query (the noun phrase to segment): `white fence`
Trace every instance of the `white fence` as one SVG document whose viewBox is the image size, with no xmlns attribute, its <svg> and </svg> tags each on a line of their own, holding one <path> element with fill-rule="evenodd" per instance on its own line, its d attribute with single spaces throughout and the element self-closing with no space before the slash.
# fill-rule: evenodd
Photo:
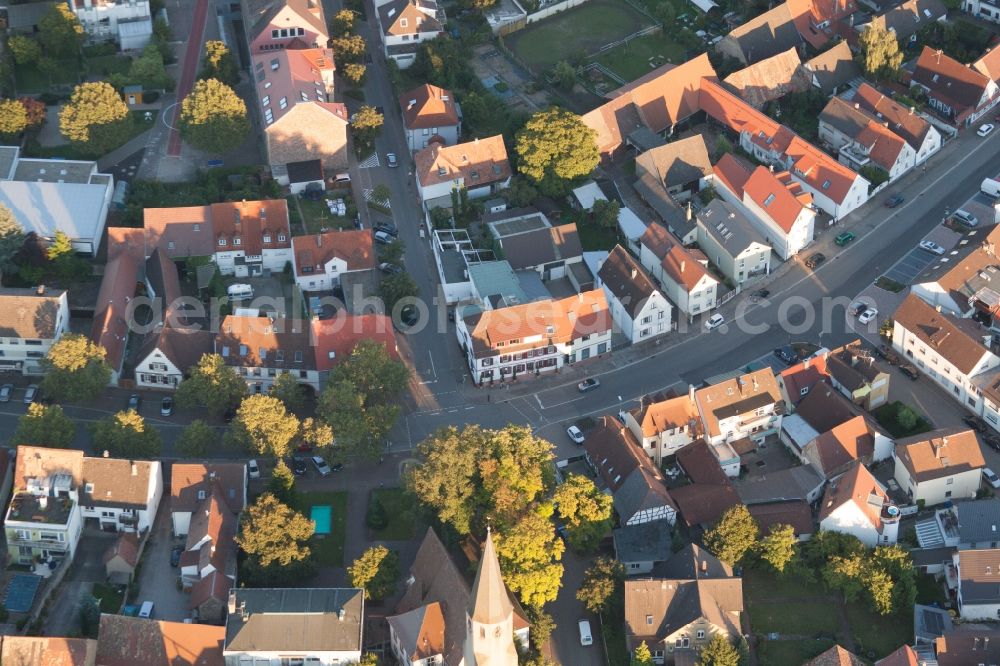
<svg viewBox="0 0 1000 666">
<path fill-rule="evenodd" d="M 533 23 L 568 9 L 584 4 L 587 0 L 563 0 L 562 2 L 554 3 L 527 15 L 526 20 L 527 25 Z"/>
</svg>

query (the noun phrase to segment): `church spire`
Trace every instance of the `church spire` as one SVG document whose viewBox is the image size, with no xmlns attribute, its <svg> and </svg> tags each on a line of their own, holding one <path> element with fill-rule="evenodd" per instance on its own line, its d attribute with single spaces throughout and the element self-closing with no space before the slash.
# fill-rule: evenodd
<svg viewBox="0 0 1000 666">
<path fill-rule="evenodd" d="M 492 531 L 488 528 L 487 538 L 472 589 L 470 603 L 469 614 L 473 621 L 483 624 L 498 624 L 510 618 L 513 613 L 513 608 L 501 574 L 499 563 L 492 538 Z"/>
</svg>

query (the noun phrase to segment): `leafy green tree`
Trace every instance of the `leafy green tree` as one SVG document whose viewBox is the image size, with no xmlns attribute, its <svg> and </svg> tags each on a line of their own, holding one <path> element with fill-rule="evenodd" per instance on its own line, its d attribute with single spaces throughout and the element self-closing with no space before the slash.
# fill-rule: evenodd
<svg viewBox="0 0 1000 666">
<path fill-rule="evenodd" d="M 381 530 L 386 528 L 389 523 L 389 518 L 383 504 L 375 497 L 369 505 L 366 515 L 366 525 L 373 530 Z"/>
<path fill-rule="evenodd" d="M 334 439 L 333 428 L 327 423 L 319 418 L 308 417 L 303 419 L 300 426 L 299 439 L 304 443 L 316 448 L 327 448 L 333 445 Z"/>
<path fill-rule="evenodd" d="M 85 38 L 84 30 L 80 22 L 66 3 L 57 3 L 38 20 L 38 39 L 45 52 L 56 58 L 61 58 L 77 56 Z"/>
<path fill-rule="evenodd" d="M 250 130 L 250 125 L 245 104 L 232 88 L 215 79 L 198 80 L 192 91 L 182 102 L 179 123 L 182 137 L 194 147 L 213 154 L 222 154 L 230 152 L 242 144 Z"/>
<path fill-rule="evenodd" d="M 179 406 L 187 408 L 200 406 L 217 415 L 237 406 L 248 391 L 246 382 L 234 369 L 226 365 L 224 360 L 219 354 L 204 354 L 196 365 L 189 370 L 189 376 L 180 383 L 175 397 Z"/>
<path fill-rule="evenodd" d="M 82 335 L 76 334 L 66 334 L 53 344 L 42 364 L 46 372 L 41 387 L 46 394 L 59 402 L 75 402 L 101 395 L 107 386 L 111 376 L 111 370 L 105 361 L 106 350 Z"/>
<path fill-rule="evenodd" d="M 740 654 L 736 647 L 722 634 L 715 634 L 709 642 L 700 649 L 697 666 L 740 666 Z"/>
<path fill-rule="evenodd" d="M 869 565 L 872 569 L 883 572 L 892 586 L 886 602 L 881 594 L 879 602 L 875 601 L 878 581 L 872 580 L 866 583 L 874 608 L 882 615 L 892 612 L 901 613 L 912 607 L 917 595 L 916 576 L 910 553 L 904 548 L 897 544 L 889 546 L 878 546 L 869 553 Z"/>
<path fill-rule="evenodd" d="M 411 374 L 402 362 L 391 356 L 383 345 L 373 340 L 362 340 L 356 345 L 347 359 L 333 370 L 331 378 L 335 381 L 349 381 L 364 395 L 367 401 L 380 402 L 387 402 L 396 398 L 407 386 Z"/>
<path fill-rule="evenodd" d="M 70 238 L 64 231 L 57 230 L 46 252 L 48 258 L 50 262 L 56 262 L 64 257 L 73 255 L 75 252 Z"/>
<path fill-rule="evenodd" d="M 42 446 L 58 448 L 69 448 L 74 440 L 76 432 L 76 427 L 73 421 L 65 415 L 61 406 L 57 405 L 45 405 L 41 403 L 32 403 L 28 408 L 27 413 L 19 417 L 17 426 L 11 438 L 11 446 L 28 445 Z"/>
<path fill-rule="evenodd" d="M 333 37 L 339 37 L 347 35 L 355 30 L 356 16 L 355 12 L 349 9 L 342 9 L 336 13 L 331 21 L 330 28 L 330 35 Z"/>
<path fill-rule="evenodd" d="M 367 69 L 365 65 L 360 63 L 348 63 L 343 67 L 342 74 L 352 85 L 359 86 L 363 84 Z"/>
<path fill-rule="evenodd" d="M 863 590 L 863 576 L 866 570 L 864 553 L 846 555 L 838 555 L 831 557 L 821 570 L 821 576 L 828 589 L 841 591 L 848 602 L 856 600 Z"/>
<path fill-rule="evenodd" d="M 163 56 L 155 44 L 149 44 L 144 49 L 141 56 L 132 61 L 128 76 L 129 80 L 142 86 L 146 89 L 157 89 L 169 87 L 171 81 L 165 70 Z"/>
<path fill-rule="evenodd" d="M 301 409 L 305 404 L 306 397 L 304 388 L 300 385 L 295 377 L 292 373 L 285 372 L 276 377 L 270 389 L 270 395 L 280 400 L 288 410 L 293 411 Z"/>
<path fill-rule="evenodd" d="M 665 26 L 673 25 L 676 18 L 676 10 L 673 4 L 669 2 L 659 2 L 654 8 L 654 14 L 659 21 Z"/>
<path fill-rule="evenodd" d="M 638 647 L 633 652 L 631 664 L 633 666 L 653 666 L 654 662 L 651 652 L 646 642 L 642 641 Z"/>
<path fill-rule="evenodd" d="M 599 163 L 600 157 L 595 131 L 583 124 L 579 116 L 563 109 L 555 107 L 535 113 L 516 136 L 516 149 L 519 171 L 536 184 L 544 195 L 558 195 L 564 192 L 571 181 L 590 174 Z"/>
<path fill-rule="evenodd" d="M 365 40 L 361 36 L 354 34 L 350 34 L 334 38 L 330 40 L 330 47 L 334 54 L 336 62 L 342 63 L 358 62 L 363 56 L 367 47 Z"/>
<path fill-rule="evenodd" d="M 594 202 L 590 212 L 593 219 L 599 226 L 606 228 L 616 228 L 618 221 L 618 217 L 620 210 L 620 206 L 618 202 L 613 200 L 599 200 Z"/>
<path fill-rule="evenodd" d="M 379 600 L 391 595 L 395 587 L 399 574 L 398 554 L 382 545 L 378 545 L 369 548 L 347 569 L 351 586 L 364 589 L 366 598 Z"/>
<path fill-rule="evenodd" d="M 511 528 L 496 535 L 496 550 L 505 582 L 510 589 L 519 595 L 520 601 L 537 609 L 556 599 L 561 582 L 563 567 L 560 561 L 565 547 L 556 536 L 550 519 L 551 508 L 546 516 L 544 508 L 526 511 Z"/>
<path fill-rule="evenodd" d="M 475 426 L 470 426 L 460 431 L 456 427 L 443 428 L 417 445 L 418 457 L 422 463 L 409 469 L 406 479 L 407 488 L 435 513 L 436 517 L 443 523 L 451 526 L 459 534 L 469 534 L 484 499 L 478 495 L 479 481 L 477 465 L 483 446 L 482 440 L 485 435 Z"/>
<path fill-rule="evenodd" d="M 83 144 L 89 149 L 98 153 L 105 153 L 121 145 L 130 136 L 133 119 L 123 99 L 111 85 L 105 82 L 86 82 L 76 86 L 69 102 L 63 108 L 60 114 L 60 133 L 74 143 Z"/>
<path fill-rule="evenodd" d="M 278 500 L 273 494 L 266 492 L 260 496 L 241 518 L 241 529 L 236 541 L 242 550 L 257 564 L 265 569 L 274 566 L 283 567 L 306 560 L 312 555 L 307 543 L 314 533 L 314 522 Z"/>
<path fill-rule="evenodd" d="M 740 504 L 731 508 L 725 513 L 717 525 L 704 534 L 704 542 L 707 548 L 723 561 L 732 565 L 738 564 L 748 552 L 756 546 L 759 536 L 759 527 L 749 512 L 745 505 Z"/>
<path fill-rule="evenodd" d="M 202 458 L 209 454 L 220 440 L 219 433 L 204 421 L 200 419 L 195 419 L 181 432 L 176 445 L 177 450 L 182 456 L 193 458 Z"/>
<path fill-rule="evenodd" d="M 367 652 L 362 656 L 359 666 L 380 666 L 380 661 L 377 653 Z"/>
<path fill-rule="evenodd" d="M 297 498 L 295 490 L 295 477 L 292 471 L 287 465 L 283 459 L 279 459 L 273 469 L 271 477 L 268 484 L 268 490 L 281 502 L 287 505 L 295 505 Z"/>
<path fill-rule="evenodd" d="M 896 421 L 900 427 L 907 431 L 912 430 L 916 425 L 919 418 L 917 414 L 913 409 L 906 405 L 901 405 L 896 412 Z"/>
<path fill-rule="evenodd" d="M 553 499 L 559 514 L 565 522 L 569 544 L 575 549 L 584 552 L 592 551 L 597 545 L 602 537 L 610 531 L 612 523 L 613 500 L 611 496 L 600 491 L 590 479 L 582 475 L 570 474 L 563 483 L 556 488 Z"/>
<path fill-rule="evenodd" d="M 42 56 L 42 51 L 41 47 L 37 41 L 24 35 L 15 34 L 9 37 L 7 44 L 9 50 L 16 64 L 21 66 L 33 64 L 38 62 Z"/>
<path fill-rule="evenodd" d="M 416 283 L 408 273 L 404 272 L 383 277 L 379 286 L 379 292 L 385 306 L 387 312 L 391 313 L 396 304 L 404 298 L 417 298 L 419 295 L 419 289 Z"/>
<path fill-rule="evenodd" d="M 172 32 L 169 24 L 164 18 L 156 18 L 153 22 L 153 35 L 152 42 L 159 49 L 165 63 L 170 64 L 176 60 L 171 43 L 172 37 Z"/>
<path fill-rule="evenodd" d="M 16 266 L 16 259 L 25 243 L 26 236 L 20 223 L 12 211 L 0 202 L 0 273 L 5 273 L 13 270 Z M 2 116 L 4 107 L 0 103 L 0 116 Z"/>
<path fill-rule="evenodd" d="M 793 528 L 788 524 L 773 525 L 768 534 L 761 539 L 758 546 L 758 553 L 760 557 L 777 571 L 782 572 L 795 556 L 795 547 L 797 540 Z"/>
<path fill-rule="evenodd" d="M 537 190 L 527 179 L 520 175 L 512 177 L 509 187 L 505 192 L 506 199 L 515 207 L 525 207 L 530 205 L 538 198 L 539 194 Z"/>
<path fill-rule="evenodd" d="M 269 455 L 279 460 L 288 454 L 291 443 L 299 431 L 299 422 L 296 416 L 287 412 L 285 405 L 277 398 L 271 395 L 255 394 L 245 398 L 238 409 L 227 437 L 231 437 L 231 441 L 257 455 Z"/>
<path fill-rule="evenodd" d="M 239 84 L 239 71 L 234 56 L 224 42 L 216 40 L 205 41 L 205 66 L 199 78 L 204 79 L 215 79 L 232 88 Z"/>
<path fill-rule="evenodd" d="M 384 121 L 383 115 L 376 110 L 373 106 L 366 105 L 361 107 L 357 113 L 352 117 L 351 125 L 354 136 L 357 140 L 367 145 L 371 144 L 381 131 Z"/>
<path fill-rule="evenodd" d="M 576 72 L 572 65 L 567 61 L 561 60 L 554 65 L 552 73 L 552 77 L 556 86 L 564 90 L 571 90 L 575 84 L 576 80 Z"/>
<path fill-rule="evenodd" d="M 111 457 L 120 458 L 153 458 L 159 456 L 161 451 L 161 442 L 159 432 L 154 428 L 147 427 L 142 416 L 132 409 L 119 412 L 95 423 L 92 428 L 93 446 L 96 451 L 108 451 Z"/>
<path fill-rule="evenodd" d="M 383 453 L 385 438 L 398 417 L 399 405 L 378 402 L 370 400 L 350 381 L 342 380 L 329 384 L 320 397 L 317 409 L 323 416 L 323 420 L 329 424 L 336 438 L 338 448 L 370 460 L 375 459 Z"/>
<path fill-rule="evenodd" d="M 606 610 L 610 601 L 616 593 L 620 592 L 624 578 L 624 569 L 622 564 L 616 560 L 606 557 L 598 557 L 585 573 L 583 580 L 576 594 L 576 598 L 591 612 L 599 614 Z"/>
<path fill-rule="evenodd" d="M 552 616 L 540 608 L 529 607 L 527 611 L 530 627 L 529 634 L 530 648 L 533 653 L 540 653 L 544 646 L 548 641 L 557 626 Z"/>
<path fill-rule="evenodd" d="M 28 127 L 27 129 L 32 130 L 40 129 L 45 122 L 47 117 L 47 108 L 44 102 L 28 97 L 21 97 L 17 99 L 24 107 L 27 113 Z"/>
<path fill-rule="evenodd" d="M 880 22 L 872 22 L 862 31 L 859 39 L 861 54 L 860 58 L 863 69 L 868 76 L 875 78 L 896 78 L 903 60 L 903 54 L 900 50 L 895 33 L 889 30 Z"/>
</svg>

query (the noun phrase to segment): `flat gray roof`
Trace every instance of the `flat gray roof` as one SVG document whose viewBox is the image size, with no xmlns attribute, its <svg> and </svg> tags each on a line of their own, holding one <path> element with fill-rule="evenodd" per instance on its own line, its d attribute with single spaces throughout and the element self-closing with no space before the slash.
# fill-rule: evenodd
<svg viewBox="0 0 1000 666">
<path fill-rule="evenodd" d="M 22 158 L 18 160 L 12 180 L 19 181 L 39 181 L 53 183 L 78 183 L 85 184 L 91 182 L 91 176 L 96 170 L 96 163 L 80 161 Z"/>
<path fill-rule="evenodd" d="M 515 273 L 508 261 L 493 261 L 473 264 L 468 267 L 470 278 L 478 294 L 484 299 L 496 295 L 502 296 L 510 305 L 528 302 L 528 298 L 521 286 Z"/>
<path fill-rule="evenodd" d="M 0 146 L 0 180 L 4 180 L 11 176 L 14 164 L 19 152 L 18 148 L 14 146 Z"/>
<path fill-rule="evenodd" d="M 551 226 L 546 218 L 539 212 L 522 217 L 514 218 L 506 220 L 500 220 L 488 223 L 498 237 L 504 237 L 547 228 Z"/>
<path fill-rule="evenodd" d="M 71 239 L 93 241 L 95 245 L 99 242 L 106 219 L 105 201 L 111 199 L 110 184 L 104 186 L 77 183 L 28 182 L 18 181 L 0 181 L 0 201 L 12 211 L 26 232 L 34 232 L 43 237 L 50 238 L 58 231 L 66 233 Z"/>
</svg>

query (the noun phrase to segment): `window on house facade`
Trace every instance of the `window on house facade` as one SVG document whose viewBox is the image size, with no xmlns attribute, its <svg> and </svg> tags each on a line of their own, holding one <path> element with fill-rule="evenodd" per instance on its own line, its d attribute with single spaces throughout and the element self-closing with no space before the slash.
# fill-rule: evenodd
<svg viewBox="0 0 1000 666">
<path fill-rule="evenodd" d="M 284 109 L 287 108 L 287 97 L 283 97 L 279 99 L 279 105 L 280 109 Z"/>
<path fill-rule="evenodd" d="M 218 245 L 221 246 L 226 246 L 227 242 L 226 239 L 222 238 L 221 237 L 218 241 Z"/>
</svg>

